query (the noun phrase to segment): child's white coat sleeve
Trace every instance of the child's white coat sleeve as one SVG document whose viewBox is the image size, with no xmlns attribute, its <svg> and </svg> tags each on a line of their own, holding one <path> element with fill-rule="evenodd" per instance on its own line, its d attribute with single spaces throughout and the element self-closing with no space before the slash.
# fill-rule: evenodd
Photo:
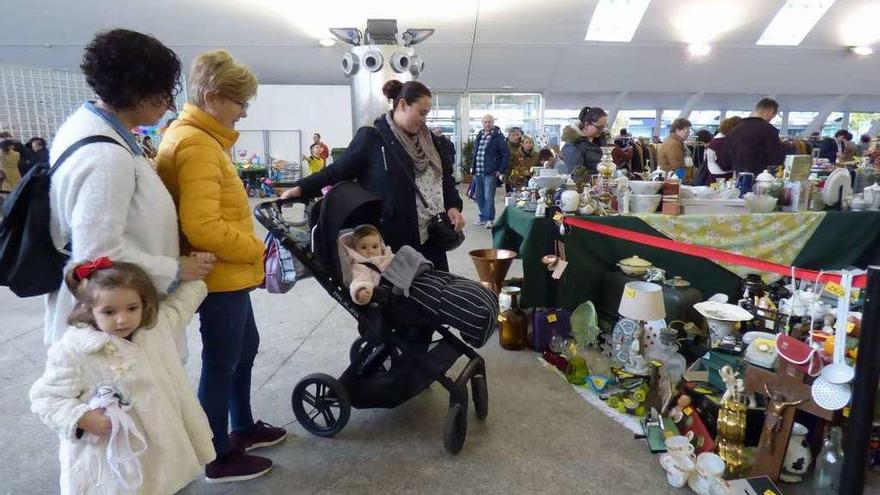
<svg viewBox="0 0 880 495">
<path fill-rule="evenodd" d="M 189 323 L 208 293 L 205 281 L 198 280 L 181 283 L 174 292 L 170 294 L 161 302 L 157 320 L 157 328 L 175 330 L 183 328 Z"/>
<path fill-rule="evenodd" d="M 44 373 L 32 386 L 30 390 L 31 410 L 47 425 L 54 429 L 64 437 L 73 441 L 76 437 L 77 423 L 90 408 L 81 398 L 88 390 L 82 378 L 77 359 L 56 344 L 50 348 Z"/>
</svg>

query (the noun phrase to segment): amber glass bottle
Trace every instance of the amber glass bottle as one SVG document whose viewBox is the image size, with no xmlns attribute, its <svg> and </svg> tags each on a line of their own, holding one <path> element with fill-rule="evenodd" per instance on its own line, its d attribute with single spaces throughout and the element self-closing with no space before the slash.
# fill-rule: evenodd
<svg viewBox="0 0 880 495">
<path fill-rule="evenodd" d="M 525 348 L 527 344 L 527 330 L 528 324 L 526 314 L 519 308 L 518 301 L 518 297 L 521 289 L 517 287 L 504 287 L 500 298 L 503 311 L 499 316 L 500 327 L 499 342 L 502 348 L 509 350 L 520 350 Z"/>
</svg>

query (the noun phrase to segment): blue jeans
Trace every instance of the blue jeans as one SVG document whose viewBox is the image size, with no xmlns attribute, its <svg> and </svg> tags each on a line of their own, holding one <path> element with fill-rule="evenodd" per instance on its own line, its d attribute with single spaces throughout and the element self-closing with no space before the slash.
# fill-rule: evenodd
<svg viewBox="0 0 880 495">
<path fill-rule="evenodd" d="M 475 175 L 473 179 L 475 182 L 475 194 L 478 207 L 480 211 L 479 220 L 484 222 L 489 221 L 494 221 L 495 215 L 495 192 L 497 185 L 497 181 L 495 173 L 490 175 Z"/>
<path fill-rule="evenodd" d="M 230 417 L 233 431 L 243 431 L 254 425 L 250 402 L 251 372 L 259 344 L 259 339 L 248 289 L 241 291 L 210 293 L 199 308 L 200 328 L 203 343 L 201 375 L 198 392 L 198 398 L 208 418 L 213 434 L 213 442 L 218 458 L 230 450 L 228 435 Z"/>
</svg>

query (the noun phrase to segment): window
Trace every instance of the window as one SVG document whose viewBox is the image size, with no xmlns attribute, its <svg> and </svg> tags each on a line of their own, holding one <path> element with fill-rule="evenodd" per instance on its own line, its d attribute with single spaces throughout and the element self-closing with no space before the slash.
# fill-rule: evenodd
<svg viewBox="0 0 880 495">
<path fill-rule="evenodd" d="M 717 132 L 720 125 L 721 111 L 705 110 L 701 111 L 692 111 L 689 118 L 692 124 L 694 133 L 704 129 L 709 131 L 713 134 Z"/>
<path fill-rule="evenodd" d="M 427 126 L 432 129 L 438 127 L 442 130 L 443 135 L 457 143 L 457 121 L 459 113 L 459 107 L 460 95 L 457 93 L 434 93 L 432 105 L 432 109 L 426 120 Z"/>
<path fill-rule="evenodd" d="M 580 109 L 557 109 L 549 110 L 544 111 L 544 126 L 543 133 L 546 137 L 548 146 L 557 146 L 561 145 L 561 138 L 562 132 L 566 126 L 576 124 L 578 120 Z"/>
<path fill-rule="evenodd" d="M 843 112 L 832 112 L 828 117 L 824 125 L 822 126 L 821 133 L 822 136 L 833 136 L 838 130 L 842 129 L 843 121 Z"/>
<path fill-rule="evenodd" d="M 474 93 L 469 96 L 470 104 L 469 108 L 470 124 L 468 137 L 472 139 L 482 127 L 482 118 L 487 112 L 495 117 L 495 123 L 506 135 L 511 127 L 520 127 L 525 134 L 536 136 L 543 130 L 539 128 L 542 100 L 542 95 L 538 94 L 488 93 Z"/>
<path fill-rule="evenodd" d="M 811 124 L 818 114 L 818 112 L 811 112 L 791 111 L 788 115 L 788 136 L 794 137 L 801 136 L 805 137 L 804 132 L 808 126 Z"/>
<path fill-rule="evenodd" d="M 656 117 L 656 110 L 623 110 L 618 112 L 616 119 L 612 126 L 612 136 L 617 136 L 620 129 L 626 129 L 632 135 L 636 137 L 645 137 L 649 138 L 653 136 Z"/>
<path fill-rule="evenodd" d="M 880 113 L 870 113 L 854 112 L 850 114 L 849 123 L 849 131 L 854 134 L 854 139 L 857 140 L 862 135 L 868 133 L 872 126 L 874 121 L 880 120 Z"/>
<path fill-rule="evenodd" d="M 671 125 L 681 114 L 680 110 L 663 110 L 661 116 L 661 122 L 659 138 L 664 139 L 669 135 Z"/>
</svg>

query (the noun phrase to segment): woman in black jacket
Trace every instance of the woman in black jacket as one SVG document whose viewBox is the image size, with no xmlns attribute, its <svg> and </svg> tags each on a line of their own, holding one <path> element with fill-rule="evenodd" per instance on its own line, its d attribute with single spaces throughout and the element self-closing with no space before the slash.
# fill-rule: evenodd
<svg viewBox="0 0 880 495">
<path fill-rule="evenodd" d="M 383 85 L 383 93 L 394 103 L 391 111 L 375 119 L 373 127 L 367 126 L 360 128 L 343 156 L 330 165 L 304 179 L 283 194 L 282 198 L 317 196 L 323 187 L 347 180 L 356 180 L 373 193 L 383 198 L 382 231 L 385 242 L 396 252 L 403 245 L 411 245 L 434 263 L 435 269 L 448 271 L 448 263 L 445 251 L 431 242 L 427 235 L 427 224 L 433 214 L 445 211 L 457 230 L 464 228 L 464 220 L 461 214 L 462 201 L 456 189 L 452 173 L 452 165 L 438 138 L 429 131 L 425 123 L 431 108 L 431 92 L 426 86 L 416 81 L 403 82 L 392 80 Z M 416 195 L 413 180 L 428 204 L 427 209 Z"/>
</svg>

